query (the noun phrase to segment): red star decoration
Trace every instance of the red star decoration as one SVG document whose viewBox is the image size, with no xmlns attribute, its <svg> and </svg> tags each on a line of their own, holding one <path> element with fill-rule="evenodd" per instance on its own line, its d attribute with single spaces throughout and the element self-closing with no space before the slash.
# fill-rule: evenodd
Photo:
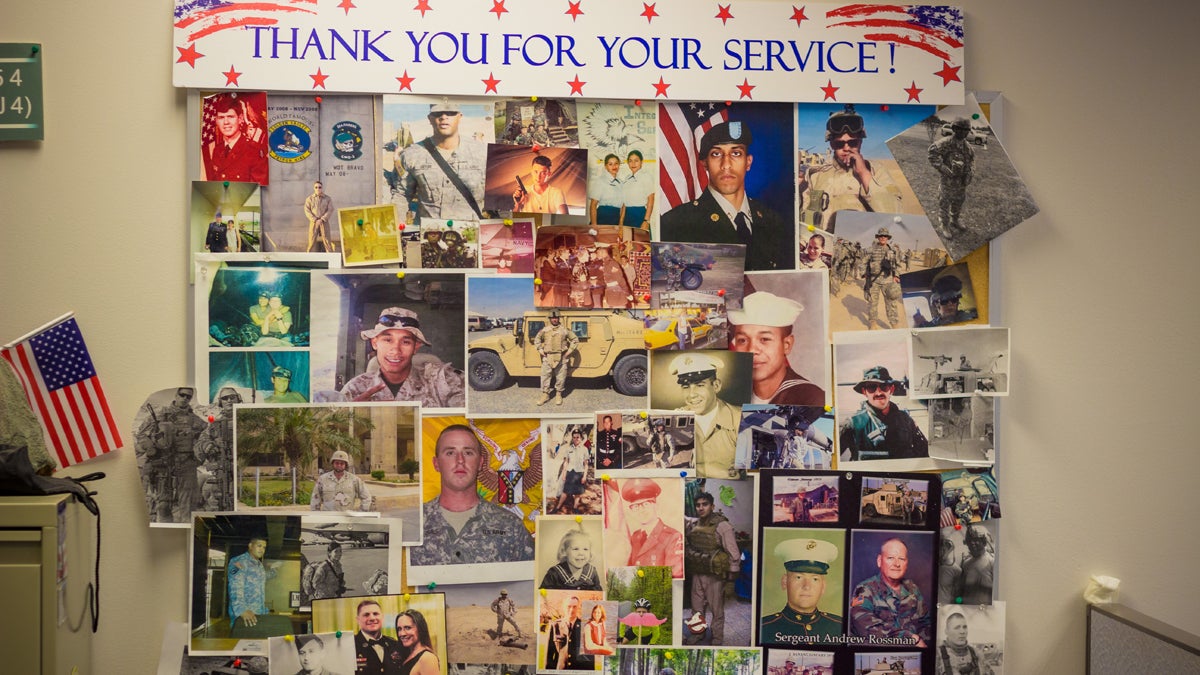
<svg viewBox="0 0 1200 675">
<path fill-rule="evenodd" d="M 231 67 L 229 71 L 222 73 L 226 78 L 226 86 L 230 85 L 239 86 L 238 79 L 242 73 L 236 71 L 231 63 Z"/>
<path fill-rule="evenodd" d="M 316 89 L 319 85 L 322 89 L 326 88 L 325 81 L 329 76 L 329 75 L 322 74 L 320 67 L 316 73 L 308 76 L 313 79 L 312 89 Z"/>
<path fill-rule="evenodd" d="M 915 86 L 915 79 L 909 87 L 902 90 L 908 94 L 908 102 L 914 102 L 912 101 L 921 102 L 919 97 L 923 89 Z"/>
<path fill-rule="evenodd" d="M 179 57 L 176 62 L 177 63 L 187 62 L 194 70 L 196 60 L 205 56 L 195 49 L 194 43 L 193 43 L 187 47 L 175 47 L 179 52 Z"/>
<path fill-rule="evenodd" d="M 713 18 L 718 18 L 722 20 L 723 25 L 727 24 L 727 20 L 734 18 L 730 10 L 731 5 L 722 6 L 718 4 L 719 13 Z"/>
<path fill-rule="evenodd" d="M 569 9 L 564 13 L 572 17 L 573 21 L 577 20 L 578 16 L 584 13 L 580 7 L 582 0 L 578 2 L 571 2 L 568 0 Z"/>
<path fill-rule="evenodd" d="M 950 82 L 955 81 L 961 82 L 961 80 L 958 73 L 962 66 L 952 66 L 947 62 L 943 61 L 943 69 L 934 73 L 943 79 L 943 86 L 947 86 Z"/>
<path fill-rule="evenodd" d="M 836 91 L 841 88 L 833 86 L 831 80 L 827 80 L 827 85 L 820 87 L 824 94 L 824 100 L 829 100 L 831 99 L 836 101 Z"/>
<path fill-rule="evenodd" d="M 498 93 L 497 86 L 501 80 L 494 78 L 493 74 L 489 71 L 489 78 L 482 80 L 481 81 L 486 85 L 484 93 Z"/>
<path fill-rule="evenodd" d="M 405 70 L 402 76 L 394 78 L 400 83 L 399 91 L 405 90 L 412 91 L 411 84 L 416 78 L 408 76 L 407 70 Z"/>
<path fill-rule="evenodd" d="M 350 9 L 357 8 L 353 3 L 352 0 L 342 0 L 342 2 L 336 6 L 343 9 L 347 16 L 350 10 Z"/>
<path fill-rule="evenodd" d="M 743 83 L 739 85 L 735 85 L 738 89 L 740 93 L 739 98 L 748 98 L 752 99 L 752 91 L 756 85 L 750 85 L 745 77 Z"/>
<path fill-rule="evenodd" d="M 433 11 L 429 4 L 429 0 L 418 0 L 417 5 L 413 9 L 421 13 L 422 18 L 424 18 L 426 12 Z"/>
<path fill-rule="evenodd" d="M 586 82 L 579 80 L 577 73 L 573 80 L 566 83 L 571 87 L 570 95 L 583 95 L 582 89 Z"/>
<path fill-rule="evenodd" d="M 647 18 L 648 23 L 650 23 L 654 17 L 659 16 L 655 8 L 657 3 L 643 3 L 644 10 L 640 15 Z"/>
<path fill-rule="evenodd" d="M 665 83 L 661 75 L 658 83 L 652 83 L 656 91 L 655 93 L 655 97 L 661 96 L 666 97 L 667 95 L 667 89 L 671 86 L 669 83 Z"/>
<path fill-rule="evenodd" d="M 500 19 L 503 13 L 510 11 L 505 8 L 504 4 L 506 0 L 493 0 L 493 8 L 489 12 L 496 14 L 498 20 Z"/>
<path fill-rule="evenodd" d="M 804 20 L 809 20 L 805 13 L 805 6 L 797 7 L 793 6 L 793 13 L 789 19 L 796 21 L 797 27 L 799 27 Z"/>
</svg>

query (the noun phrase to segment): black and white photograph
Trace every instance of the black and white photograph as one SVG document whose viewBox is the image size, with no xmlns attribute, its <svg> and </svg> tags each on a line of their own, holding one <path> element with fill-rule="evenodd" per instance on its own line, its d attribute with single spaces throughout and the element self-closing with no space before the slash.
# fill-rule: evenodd
<svg viewBox="0 0 1200 675">
<path fill-rule="evenodd" d="M 768 272 L 750 273 L 745 276 L 742 309 L 731 308 L 728 313 L 728 348 L 733 351 L 748 352 L 754 355 L 752 403 L 823 406 L 832 401 L 829 360 L 827 271 L 808 272 Z"/>
<path fill-rule="evenodd" d="M 651 296 L 650 307 L 657 309 L 689 308 L 694 306 L 708 308 L 722 306 L 728 309 L 740 308 L 742 303 L 746 248 L 739 244 L 720 244 L 665 242 L 651 243 L 653 268 L 649 291 Z"/>
<path fill-rule="evenodd" d="M 605 568 L 603 552 L 602 520 L 599 515 L 577 518 L 573 516 L 541 516 L 537 522 L 537 548 L 534 579 L 541 579 L 536 586 L 540 589 L 603 591 Z"/>
<path fill-rule="evenodd" d="M 413 401 L 425 408 L 463 408 L 465 404 L 465 385 L 463 376 L 465 323 L 465 283 L 463 274 L 412 271 L 399 275 L 394 272 L 319 273 L 312 278 L 313 306 L 320 309 L 314 322 L 312 343 L 314 400 L 325 402 L 376 402 Z"/>
<path fill-rule="evenodd" d="M 769 477 L 773 499 L 772 524 L 793 523 L 797 524 L 814 523 L 833 523 L 839 520 L 840 497 L 839 478 L 835 475 L 804 476 L 800 475 L 776 476 Z"/>
<path fill-rule="evenodd" d="M 633 310 L 591 309 L 558 310 L 534 309 L 531 299 L 536 287 L 528 277 L 494 275 L 468 278 L 470 318 L 482 317 L 468 343 L 469 410 L 473 414 L 525 414 L 534 409 L 555 413 L 586 415 L 601 409 L 645 409 L 649 374 L 641 320 Z M 501 317 L 506 327 L 485 328 L 482 318 Z"/>
<path fill-rule="evenodd" d="M 692 350 L 680 352 L 652 352 L 652 369 L 656 374 L 651 389 L 651 406 L 656 409 L 687 411 L 695 415 L 694 439 L 697 475 L 701 477 L 724 478 L 737 477 L 739 471 L 735 466 L 737 440 L 741 416 L 741 406 L 749 402 L 752 355 L 721 350 Z"/>
<path fill-rule="evenodd" d="M 190 252 L 227 253 L 257 252 L 261 250 L 262 222 L 262 209 L 258 182 L 193 181 L 190 205 Z"/>
<path fill-rule="evenodd" d="M 446 595 L 440 591 L 393 595 L 377 595 L 364 598 L 348 598 L 317 600 L 313 603 L 312 630 L 319 633 L 334 632 L 353 642 L 357 663 L 380 672 L 421 672 L 442 673 L 447 662 L 448 641 L 447 636 Z"/>
<path fill-rule="evenodd" d="M 929 328 L 973 322 L 980 318 L 968 262 L 961 262 L 950 265 L 902 274 L 900 278 L 905 310 L 913 328 Z"/>
<path fill-rule="evenodd" d="M 140 406 L 134 419 L 134 446 L 150 525 L 189 527 L 193 511 L 228 511 L 233 509 L 233 405 L 241 400 L 241 394 L 232 388 L 223 388 L 212 405 L 195 401 L 195 387 L 183 386 L 153 392 Z"/>
<path fill-rule="evenodd" d="M 790 469 L 831 469 L 834 449 L 835 428 L 833 410 L 827 411 L 822 407 L 763 404 L 748 404 L 742 406 L 741 420 L 738 434 L 736 468 L 743 469 L 785 468 Z"/>
<path fill-rule="evenodd" d="M 952 258 L 958 260 L 1036 214 L 1039 208 L 973 95 L 968 94 L 963 105 L 947 106 L 888 140 L 887 144 Z"/>
<path fill-rule="evenodd" d="M 678 621 L 683 643 L 687 645 L 750 646 L 754 635 L 753 588 L 755 574 L 753 541 L 749 534 L 756 526 L 757 480 L 694 479 L 685 484 L 684 520 L 685 552 L 685 573 L 682 615 Z"/>
<path fill-rule="evenodd" d="M 938 610 L 939 642 L 935 651 L 938 672 L 969 672 L 972 668 L 981 675 L 1003 675 L 1005 638 L 1005 603 L 999 602 L 986 606 L 974 606 L 950 604 L 942 604 Z"/>
<path fill-rule="evenodd" d="M 925 403 L 910 397 L 909 331 L 889 331 L 834 333 L 834 368 L 837 381 L 835 410 L 838 424 L 839 469 L 849 462 L 874 462 L 869 465 L 851 465 L 860 468 L 885 468 L 889 470 L 910 470 L 933 467 L 928 458 L 928 412 Z"/>
<path fill-rule="evenodd" d="M 912 396 L 918 398 L 932 398 L 970 395 L 989 396 L 1007 396 L 1009 392 L 1010 338 L 1008 328 L 966 327 L 946 330 L 917 330 L 912 332 L 913 380 Z"/>
<path fill-rule="evenodd" d="M 990 465 L 995 459 L 994 431 L 995 425 L 994 398 L 973 395 L 929 400 L 928 405 L 930 420 L 930 457 L 955 461 L 971 465 Z"/>
<path fill-rule="evenodd" d="M 903 302 L 901 275 L 947 264 L 945 250 L 928 219 L 922 215 L 845 211 L 840 214 L 834 253 L 834 265 L 830 273 L 830 325 L 832 331 L 859 331 L 911 327 L 911 321 Z"/>
<path fill-rule="evenodd" d="M 567 515 L 599 515 L 602 511 L 602 490 L 596 465 L 596 454 L 592 440 L 593 428 L 589 421 L 562 421 L 543 423 L 542 436 L 543 495 L 544 502 L 543 513 Z M 621 458 L 618 446 L 617 459 Z"/>
<path fill-rule="evenodd" d="M 865 475 L 862 477 L 859 516 L 859 524 L 899 526 L 925 526 L 929 507 L 929 481 L 913 480 L 908 478 L 884 477 Z"/>
<path fill-rule="evenodd" d="M 308 675 L 318 673 L 322 675 L 348 675 L 356 670 L 355 642 L 347 635 L 330 632 L 321 634 L 299 634 L 292 636 L 269 638 L 270 668 L 271 675 Z"/>
<path fill-rule="evenodd" d="M 307 624 L 308 616 L 291 605 L 292 594 L 300 590 L 302 519 L 297 515 L 242 515 L 197 513 L 190 536 L 191 553 L 190 638 L 189 653 L 200 655 L 227 654 L 266 654 L 265 638 L 295 634 Z"/>
<path fill-rule="evenodd" d="M 534 602 L 535 592 L 532 580 L 463 584 L 448 584 L 436 588 L 445 594 L 449 672 L 465 674 L 478 667 L 480 674 L 498 675 L 502 672 L 518 673 L 524 666 L 531 675 L 536 661 L 536 630 Z M 492 671 L 482 670 L 487 667 L 495 667 Z"/>
<path fill-rule="evenodd" d="M 835 653 L 827 652 L 774 648 L 767 651 L 767 667 L 765 673 L 769 675 L 802 675 L 806 671 L 811 675 L 832 675 Z"/>
<path fill-rule="evenodd" d="M 610 573 L 616 568 L 642 566 L 664 566 L 670 568 L 672 578 L 681 579 L 684 575 L 683 499 L 683 486 L 679 479 L 638 477 L 604 480 L 604 545 L 605 567 Z"/>
<path fill-rule="evenodd" d="M 987 605 L 993 602 L 996 573 L 995 569 L 999 554 L 998 548 L 999 520 L 990 520 L 941 529 L 938 602 L 945 604 Z"/>
<path fill-rule="evenodd" d="M 400 565 L 403 521 L 393 518 L 348 518 L 341 515 L 303 515 L 301 542 L 301 577 L 299 607 L 310 610 L 312 600 L 385 594 L 400 587 Z"/>
<path fill-rule="evenodd" d="M 584 215 L 587 211 L 587 150 L 567 147 L 535 147 L 494 143 L 487 146 L 487 165 L 484 202 L 484 209 L 517 213 L 539 213 L 555 215 Z"/>
<path fill-rule="evenodd" d="M 850 582 L 847 586 L 849 607 L 847 620 L 848 634 L 870 640 L 896 639 L 914 647 L 931 646 L 934 633 L 934 608 L 936 604 L 934 531 L 851 530 L 851 547 Z M 886 641 L 875 644 L 894 644 Z"/>
<path fill-rule="evenodd" d="M 631 309 L 651 306 L 645 295 L 650 291 L 651 269 L 649 231 L 612 225 L 595 225 L 587 227 L 565 226 L 545 226 L 537 229 L 535 243 L 535 283 L 534 304 L 538 307 Z"/>
<path fill-rule="evenodd" d="M 694 413 L 669 410 L 651 410 L 624 414 L 621 424 L 621 440 L 622 452 L 620 469 L 608 473 L 628 477 L 631 471 L 637 475 L 666 477 L 681 475 L 681 471 L 687 471 L 695 468 L 694 436 L 695 430 Z"/>
</svg>

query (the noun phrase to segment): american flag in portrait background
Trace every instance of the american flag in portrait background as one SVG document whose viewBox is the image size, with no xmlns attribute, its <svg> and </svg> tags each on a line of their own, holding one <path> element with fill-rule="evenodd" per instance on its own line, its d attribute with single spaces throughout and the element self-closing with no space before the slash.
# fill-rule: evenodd
<svg viewBox="0 0 1200 675">
<path fill-rule="evenodd" d="M 663 212 L 680 204 L 696 199 L 707 186 L 707 174 L 698 168 L 698 149 L 703 135 L 714 126 L 729 120 L 729 106 L 709 101 L 688 103 L 661 103 L 659 109 L 660 139 L 660 154 L 673 157 L 673 161 L 659 161 L 660 171 L 660 191 L 666 202 Z"/>
<path fill-rule="evenodd" d="M 0 350 L 0 355 L 14 368 L 34 412 L 43 428 L 48 445 L 54 452 L 61 469 L 104 454 L 122 446 L 123 442 L 76 321 L 69 314 L 51 325 Z"/>
</svg>

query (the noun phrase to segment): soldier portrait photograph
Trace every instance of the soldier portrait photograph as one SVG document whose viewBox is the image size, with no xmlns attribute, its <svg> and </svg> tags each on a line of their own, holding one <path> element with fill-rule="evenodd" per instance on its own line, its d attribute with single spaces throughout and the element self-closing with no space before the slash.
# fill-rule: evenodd
<svg viewBox="0 0 1200 675">
<path fill-rule="evenodd" d="M 607 569 L 632 566 L 669 566 L 672 578 L 684 578 L 684 556 L 682 486 L 677 479 L 639 478 L 612 479 L 604 482 L 605 501 L 604 516 L 604 555 Z"/>
<path fill-rule="evenodd" d="M 399 557 L 391 555 L 393 545 L 400 546 L 403 521 L 395 518 L 346 519 L 334 515 L 313 515 L 304 516 L 301 541 L 300 607 L 310 607 L 312 600 L 357 597 L 388 593 L 390 579 L 400 580 Z"/>
<path fill-rule="evenodd" d="M 552 308 L 627 309 L 648 307 L 651 303 L 644 297 L 651 289 L 651 259 L 648 231 L 612 225 L 597 225 L 592 227 L 560 226 L 547 226 L 536 229 L 534 273 L 539 282 L 535 283 L 534 304 L 538 307 Z"/>
<path fill-rule="evenodd" d="M 483 216 L 484 181 L 488 143 L 494 140 L 494 127 L 491 123 L 492 106 L 443 98 L 419 104 L 412 97 L 384 95 L 383 100 L 379 156 L 379 165 L 383 168 L 380 178 L 380 194 L 385 196 L 384 200 L 398 205 L 407 212 L 416 203 L 413 225 L 420 226 L 422 218 L 477 220 Z"/>
<path fill-rule="evenodd" d="M 910 470 L 933 467 L 928 458 L 929 413 L 926 402 L 909 396 L 912 382 L 910 374 L 910 332 L 896 330 L 852 333 L 834 333 L 833 358 L 836 383 L 834 408 L 837 426 L 837 451 L 841 462 L 883 461 L 869 467 L 893 470 Z"/>
<path fill-rule="evenodd" d="M 837 475 L 804 476 L 786 475 L 776 475 L 771 478 L 771 488 L 773 499 L 772 522 L 777 524 L 784 523 L 793 523 L 800 524 L 818 522 L 830 523 L 839 521 L 839 481 Z"/>
<path fill-rule="evenodd" d="M 656 410 L 649 410 L 644 418 L 641 413 L 617 414 L 621 419 L 622 470 L 632 470 L 643 476 L 677 476 L 680 469 L 690 469 L 695 467 L 694 436 L 694 416 L 691 412 Z"/>
<path fill-rule="evenodd" d="M 756 494 L 754 481 L 711 479 L 693 479 L 685 484 L 684 536 L 685 540 L 685 579 L 683 601 L 684 616 L 683 641 L 687 645 L 750 646 L 754 631 L 754 617 L 751 611 L 751 587 L 754 575 L 752 542 L 744 535 L 753 528 Z"/>
<path fill-rule="evenodd" d="M 733 351 L 753 354 L 752 403 L 810 406 L 823 406 L 833 397 L 827 394 L 830 384 L 828 345 L 828 315 L 827 272 L 809 272 L 748 273 L 745 277 L 742 309 L 729 309 L 728 348 Z"/>
<path fill-rule="evenodd" d="M 410 259 L 408 266 L 426 269 L 475 269 L 479 267 L 479 230 L 478 223 L 471 221 L 426 218 L 421 223 L 420 262 Z"/>
<path fill-rule="evenodd" d="M 911 326 L 915 328 L 937 327 L 977 321 L 980 317 L 968 262 L 959 263 L 902 274 L 900 278 L 905 311 Z"/>
<path fill-rule="evenodd" d="M 795 167 L 790 151 L 794 138 L 792 105 L 764 103 L 723 105 L 664 103 L 659 117 L 660 133 L 681 137 L 679 142 L 671 145 L 672 152 L 660 157 L 660 193 L 664 196 L 659 223 L 659 241 L 671 242 L 738 244 L 746 247 L 745 270 L 783 270 L 796 268 L 795 193 L 791 181 Z"/>
<path fill-rule="evenodd" d="M 519 673 L 522 666 L 531 675 L 536 661 L 536 638 L 538 626 L 535 622 L 535 598 L 543 597 L 534 589 L 534 581 L 527 576 L 522 580 L 456 584 L 439 584 L 436 589 L 446 597 L 446 630 L 448 671 L 455 673 L 487 672 L 484 663 L 493 667 L 492 673 L 501 672 L 498 664 L 506 664 L 511 672 Z"/>
<path fill-rule="evenodd" d="M 851 561 L 848 588 L 848 622 L 850 635 L 871 638 L 901 638 L 915 647 L 924 648 L 932 644 L 933 626 L 936 595 L 933 579 L 935 533 L 885 530 L 853 530 L 851 534 Z"/>
<path fill-rule="evenodd" d="M 765 645 L 799 646 L 809 643 L 834 643 L 837 637 L 844 634 L 844 566 L 846 547 L 844 531 L 767 527 L 760 531 L 761 570 L 759 586 L 759 643 Z"/>
<path fill-rule="evenodd" d="M 264 186 L 268 183 L 267 144 L 266 120 L 267 114 L 267 97 L 265 92 L 226 92 L 205 97 L 203 102 L 201 136 L 202 179 L 208 181 L 254 182 Z"/>
<path fill-rule="evenodd" d="M 912 124 L 887 140 L 887 145 L 910 184 L 924 212 L 933 223 L 942 242 L 953 259 L 960 259 L 1038 212 L 1037 205 L 973 95 L 967 94 L 964 105 L 948 106 Z"/>
<path fill-rule="evenodd" d="M 276 368 L 282 367 L 291 373 L 287 390 L 308 398 L 310 391 L 309 370 L 310 352 L 306 350 L 221 350 L 211 349 L 201 359 L 203 367 L 197 366 L 197 378 L 208 381 L 208 394 L 213 395 L 224 387 L 235 387 L 242 396 L 242 403 L 261 403 L 276 393 Z M 204 392 L 201 386 L 197 391 Z"/>
<path fill-rule="evenodd" d="M 233 478 L 230 465 L 221 473 L 219 450 L 227 439 L 219 434 L 226 425 L 214 428 L 206 420 L 208 409 L 195 401 L 196 388 L 186 386 L 157 391 L 150 395 L 139 408 L 134 421 L 134 447 L 151 525 L 175 524 L 185 527 L 191 522 L 192 510 L 206 510 L 205 488 L 210 477 Z M 215 503 L 227 503 L 221 498 L 213 495 Z M 232 486 L 225 493 L 232 497 Z"/>
<path fill-rule="evenodd" d="M 843 236 L 839 220 L 844 211 L 921 214 L 922 210 L 886 144 L 887 139 L 916 123 L 933 112 L 933 107 L 920 105 L 888 106 L 823 103 L 802 103 L 797 106 L 797 194 L 799 198 L 799 224 L 802 230 L 810 226 Z M 800 253 L 803 262 L 806 252 L 803 248 Z M 832 242 L 827 242 L 826 249 L 832 249 Z"/>
<path fill-rule="evenodd" d="M 272 637 L 269 641 L 270 660 L 271 668 L 288 675 L 349 675 L 355 672 L 355 651 L 352 641 L 339 639 L 337 633 L 295 635 L 289 639 Z"/>
<path fill-rule="evenodd" d="M 318 600 L 313 603 L 312 624 L 314 633 L 342 633 L 341 642 L 349 641 L 354 647 L 356 658 L 356 674 L 386 675 L 403 672 L 401 666 L 407 657 L 421 651 L 416 644 L 423 644 L 441 664 L 447 663 L 447 617 L 446 596 L 439 587 L 437 592 L 430 591 L 410 594 L 380 594 L 359 598 L 345 598 Z M 422 654 L 422 659 L 431 660 Z"/>
<path fill-rule="evenodd" d="M 536 152 L 524 145 L 506 145 L 494 143 L 488 146 L 484 207 L 497 212 L 586 215 L 587 211 L 587 150 L 573 147 L 539 147 Z"/>
<path fill-rule="evenodd" d="M 942 265 L 945 261 L 945 251 L 926 217 L 919 215 L 898 215 L 848 211 L 842 213 L 834 248 L 834 264 L 830 272 L 830 330 L 835 331 L 859 331 L 909 327 L 910 318 L 903 303 L 903 290 L 899 275 Z"/>
<path fill-rule="evenodd" d="M 653 369 L 664 377 L 655 377 L 651 390 L 651 408 L 675 410 L 694 413 L 695 418 L 694 440 L 697 475 L 701 477 L 722 478 L 736 478 L 740 471 L 734 466 L 741 418 L 741 406 L 750 401 L 751 355 L 719 350 L 652 352 Z"/>
<path fill-rule="evenodd" d="M 1005 652 L 1005 620 L 1006 612 L 1004 602 L 991 605 L 942 604 L 937 612 L 938 642 L 934 649 L 937 675 L 1002 675 Z"/>
</svg>

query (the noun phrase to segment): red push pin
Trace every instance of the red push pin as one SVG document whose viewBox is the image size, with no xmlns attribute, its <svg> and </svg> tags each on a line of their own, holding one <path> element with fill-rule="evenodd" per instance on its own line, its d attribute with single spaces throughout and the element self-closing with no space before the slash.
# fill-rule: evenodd
<svg viewBox="0 0 1200 675">
<path fill-rule="evenodd" d="M 233 665 L 235 668 L 239 668 L 242 664 L 242 662 L 240 658 L 234 660 Z"/>
<path fill-rule="evenodd" d="M 208 415 L 207 419 L 209 423 L 213 423 L 215 421 L 215 417 L 212 415 Z"/>
<path fill-rule="evenodd" d="M 647 293 L 643 295 L 643 301 L 648 302 L 650 301 L 651 297 L 651 295 Z"/>
<path fill-rule="evenodd" d="M 726 106 L 730 106 L 732 105 L 732 101 L 730 100 L 726 100 L 725 103 Z"/>
<path fill-rule="evenodd" d="M 889 105 L 885 104 L 884 104 L 880 106 L 881 111 L 885 112 L 889 111 Z"/>
<path fill-rule="evenodd" d="M 401 231 L 405 230 L 406 226 L 404 223 L 398 223 L 397 225 L 397 229 Z"/>
<path fill-rule="evenodd" d="M 315 98 L 314 96 L 314 101 L 319 104 L 322 102 L 322 97 L 318 96 L 316 96 Z"/>
<path fill-rule="evenodd" d="M 540 150 L 542 149 L 540 145 L 536 144 L 534 144 L 531 148 L 532 151 L 536 153 L 541 151 Z"/>
<path fill-rule="evenodd" d="M 963 528 L 962 527 L 961 523 L 956 523 L 954 526 L 955 530 L 960 530 Z"/>
<path fill-rule="evenodd" d="M 725 293 L 725 289 L 719 289 L 716 294 L 720 297 L 724 297 Z"/>
<path fill-rule="evenodd" d="M 641 99 L 638 99 L 634 101 L 635 106 L 641 107 L 642 103 Z"/>
</svg>

